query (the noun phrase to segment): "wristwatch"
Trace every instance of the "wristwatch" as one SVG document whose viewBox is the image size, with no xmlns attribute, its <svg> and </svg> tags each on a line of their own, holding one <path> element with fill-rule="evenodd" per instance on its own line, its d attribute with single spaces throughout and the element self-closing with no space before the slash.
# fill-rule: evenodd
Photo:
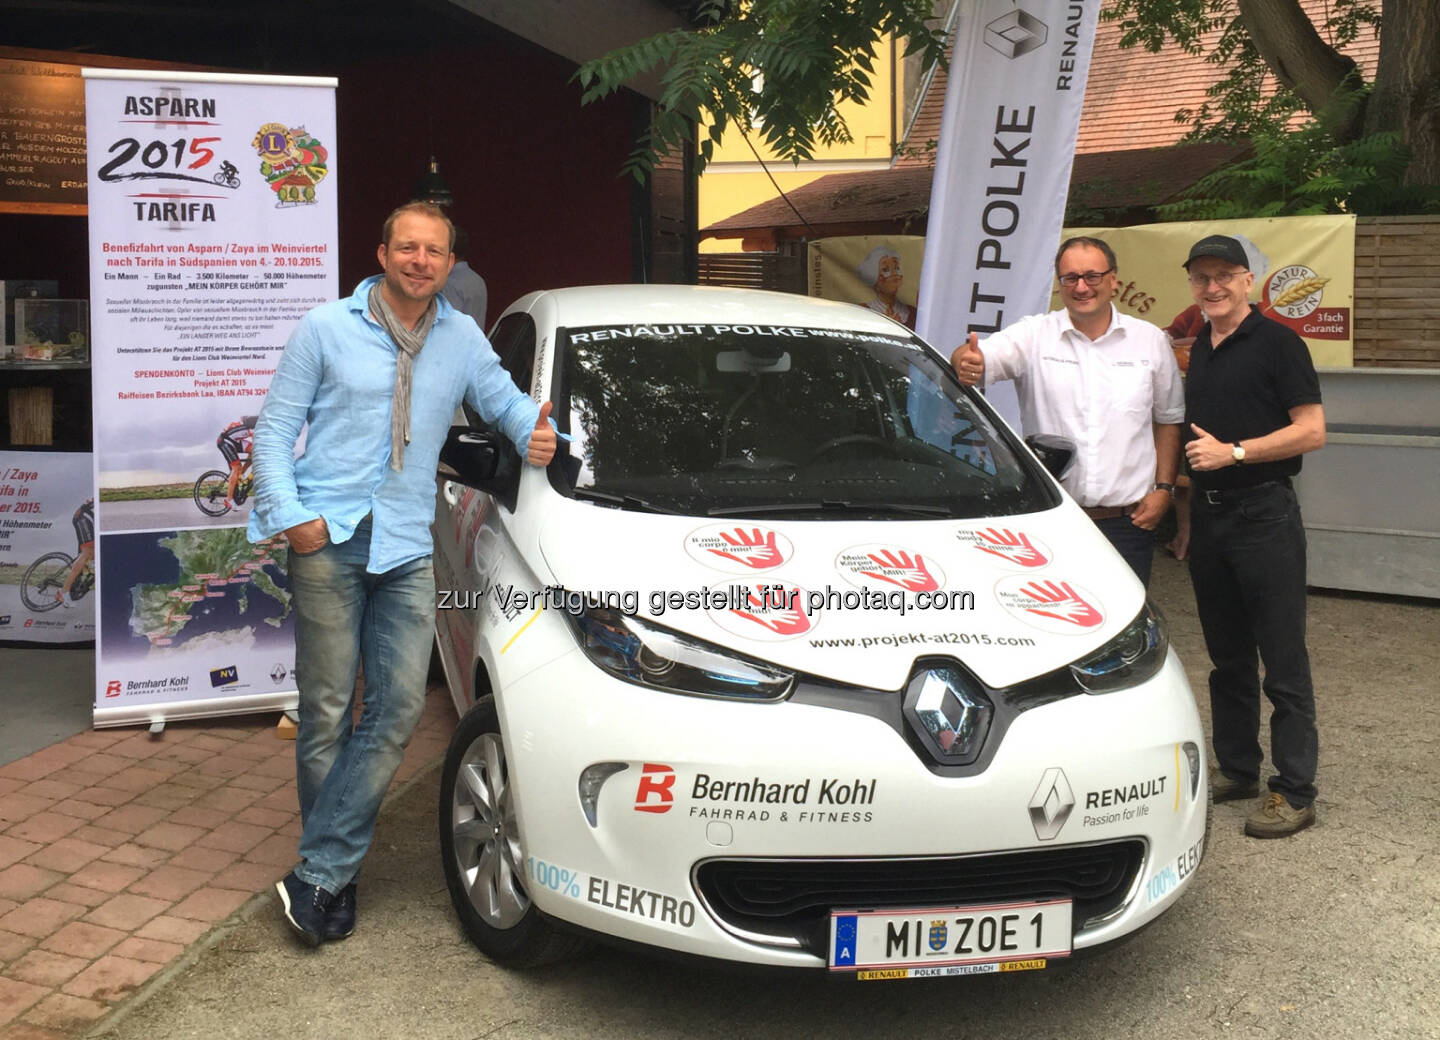
<svg viewBox="0 0 1440 1040">
<path fill-rule="evenodd" d="M 1239 441 L 1233 442 L 1232 453 L 1232 458 L 1235 464 L 1239 465 L 1244 463 L 1246 456 L 1246 452 Z"/>
<path fill-rule="evenodd" d="M 1176 493 L 1176 488 L 1173 483 L 1161 482 L 1156 482 L 1152 487 L 1152 491 L 1163 491 L 1167 492 L 1173 501 Z"/>
</svg>

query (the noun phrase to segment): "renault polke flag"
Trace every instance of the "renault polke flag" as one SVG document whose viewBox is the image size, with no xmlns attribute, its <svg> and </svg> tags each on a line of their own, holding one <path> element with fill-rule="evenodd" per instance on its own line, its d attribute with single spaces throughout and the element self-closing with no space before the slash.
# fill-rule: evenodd
<svg viewBox="0 0 1440 1040">
<path fill-rule="evenodd" d="M 931 200 L 926 245 L 917 309 L 917 333 L 946 353 L 973 331 L 983 337 L 1025 316 L 1048 310 L 1053 275 L 1052 259 L 1059 240 L 1100 0 L 981 0 L 962 14 L 951 59 Z M 1016 425 L 1013 392 L 1002 412 Z"/>
</svg>

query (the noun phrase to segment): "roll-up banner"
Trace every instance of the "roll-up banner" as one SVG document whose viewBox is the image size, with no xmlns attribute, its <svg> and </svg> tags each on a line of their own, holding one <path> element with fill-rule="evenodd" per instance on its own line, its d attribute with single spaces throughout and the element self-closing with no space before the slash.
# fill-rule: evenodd
<svg viewBox="0 0 1440 1040">
<path fill-rule="evenodd" d="M 975 330 L 981 338 L 1027 315 L 1044 311 L 1050 294 L 1053 254 L 1058 245 L 1100 0 L 978 0 L 961 16 L 950 66 L 927 226 L 926 265 L 921 273 L 916 329 L 923 338 L 947 354 Z M 991 399 L 1016 429 L 1020 423 L 1012 383 L 991 388 Z"/>
<path fill-rule="evenodd" d="M 93 546 L 92 465 L 89 453 L 25 451 L 0 451 L 0 644 L 86 644 L 95 639 Z"/>
<path fill-rule="evenodd" d="M 284 541 L 252 546 L 245 534 L 251 495 L 247 427 L 259 409 L 289 332 L 308 309 L 338 296 L 334 79 L 85 69 L 86 85 L 98 590 L 95 725 L 108 726 L 287 708 L 296 705 L 292 615 Z"/>
</svg>

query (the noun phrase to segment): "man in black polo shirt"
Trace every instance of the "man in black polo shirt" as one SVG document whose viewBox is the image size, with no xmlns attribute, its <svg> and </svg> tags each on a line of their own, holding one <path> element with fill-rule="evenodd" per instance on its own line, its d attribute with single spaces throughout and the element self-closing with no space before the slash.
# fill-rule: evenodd
<svg viewBox="0 0 1440 1040">
<path fill-rule="evenodd" d="M 1266 317 L 1247 301 L 1254 281 L 1243 247 L 1235 238 L 1216 235 L 1195 243 L 1185 264 L 1193 297 L 1208 321 L 1192 346 L 1186 390 L 1186 458 L 1192 479 L 1190 569 L 1207 648 L 1214 666 L 1209 678 L 1214 746 L 1220 770 L 1211 787 L 1216 802 L 1257 796 L 1262 753 L 1259 741 L 1260 688 L 1256 651 L 1265 669 L 1264 692 L 1272 703 L 1271 758 L 1276 774 L 1268 779 L 1269 793 L 1246 820 L 1245 833 L 1260 838 L 1285 837 L 1313 824 L 1318 746 L 1313 689 L 1305 640 L 1306 608 L 1305 535 L 1290 478 L 1301 470 L 1301 454 L 1324 446 L 1325 426 L 1319 383 L 1306 345 L 1294 331 Z"/>
</svg>

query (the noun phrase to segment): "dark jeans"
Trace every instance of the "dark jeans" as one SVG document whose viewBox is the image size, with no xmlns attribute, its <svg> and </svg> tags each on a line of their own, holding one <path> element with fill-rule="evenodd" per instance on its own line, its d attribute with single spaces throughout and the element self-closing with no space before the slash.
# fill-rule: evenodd
<svg viewBox="0 0 1440 1040">
<path fill-rule="evenodd" d="M 1318 749 L 1314 697 L 1305 638 L 1306 614 L 1306 539 L 1295 494 L 1286 482 L 1211 494 L 1192 488 L 1190 566 L 1203 633 L 1214 668 L 1209 676 L 1214 748 L 1221 771 L 1234 779 L 1258 779 L 1263 755 L 1259 742 L 1260 709 L 1257 652 L 1265 670 L 1263 689 L 1272 704 L 1271 761 L 1278 774 L 1268 780 L 1269 789 L 1280 793 L 1296 808 L 1314 803 Z"/>
<path fill-rule="evenodd" d="M 1128 564 L 1147 588 L 1150 579 L 1153 557 L 1154 532 L 1135 526 L 1127 515 L 1096 520 L 1095 525 Z"/>
</svg>

